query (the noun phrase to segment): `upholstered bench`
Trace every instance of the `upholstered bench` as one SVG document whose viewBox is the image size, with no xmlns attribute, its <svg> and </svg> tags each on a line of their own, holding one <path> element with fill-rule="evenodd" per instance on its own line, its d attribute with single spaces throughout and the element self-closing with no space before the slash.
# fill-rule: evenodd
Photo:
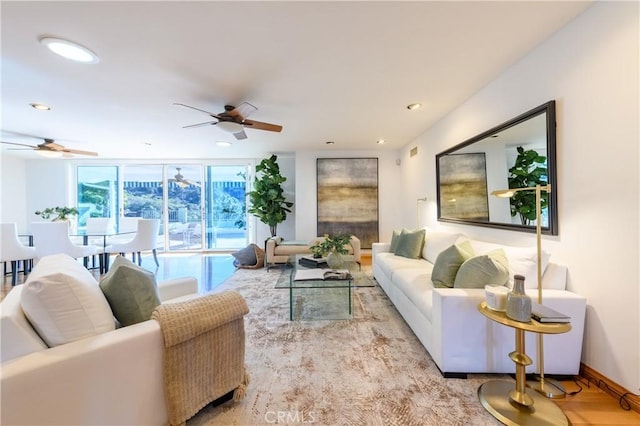
<svg viewBox="0 0 640 426">
<path fill-rule="evenodd" d="M 276 265 L 281 265 L 286 264 L 290 256 L 296 254 L 312 254 L 310 247 L 323 241 L 325 237 L 317 237 L 308 241 L 296 240 L 285 240 L 281 237 L 271 237 L 266 242 L 265 253 L 266 251 L 266 262 L 267 270 Z M 356 236 L 351 236 L 349 245 L 346 247 L 350 255 L 353 255 L 356 262 L 360 263 L 360 254 L 361 250 L 360 241 Z"/>
</svg>

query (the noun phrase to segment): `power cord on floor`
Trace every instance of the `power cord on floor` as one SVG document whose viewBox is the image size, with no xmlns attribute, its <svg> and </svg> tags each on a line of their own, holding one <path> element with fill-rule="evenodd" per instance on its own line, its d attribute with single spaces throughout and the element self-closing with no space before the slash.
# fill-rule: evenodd
<svg viewBox="0 0 640 426">
<path fill-rule="evenodd" d="M 591 382 L 594 382 L 599 389 L 602 389 L 619 397 L 619 404 L 622 409 L 627 411 L 631 411 L 631 404 L 626 397 L 632 396 L 640 399 L 640 395 L 630 392 L 626 392 L 621 394 L 614 389 L 609 386 L 605 381 L 598 379 L 598 380 L 590 378 L 586 380 L 586 385 L 589 389 Z M 573 381 L 580 387 L 578 381 L 584 383 L 584 381 L 582 380 L 577 379 Z"/>
</svg>

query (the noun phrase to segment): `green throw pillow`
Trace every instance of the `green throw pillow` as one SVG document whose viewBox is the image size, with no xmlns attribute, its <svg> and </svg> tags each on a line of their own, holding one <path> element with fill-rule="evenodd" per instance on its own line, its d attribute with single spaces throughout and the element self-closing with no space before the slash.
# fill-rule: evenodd
<svg viewBox="0 0 640 426">
<path fill-rule="evenodd" d="M 474 251 L 469 240 L 453 245 L 441 252 L 437 257 L 432 271 L 431 278 L 435 287 L 453 287 L 459 269 L 465 261 L 474 256 Z"/>
<path fill-rule="evenodd" d="M 421 254 L 425 236 L 425 230 L 423 229 L 411 231 L 404 229 L 403 230 L 398 239 L 398 243 L 395 251 L 394 252 L 395 255 L 414 259 L 419 258 Z"/>
<path fill-rule="evenodd" d="M 400 234 L 400 231 L 394 230 L 392 236 L 390 244 L 390 251 L 391 253 L 395 253 L 397 247 Z"/>
<path fill-rule="evenodd" d="M 497 249 L 486 254 L 473 257 L 464 262 L 459 269 L 454 282 L 454 288 L 484 288 L 485 285 L 503 285 L 507 282 L 509 275 L 508 263 L 504 249 Z"/>
<path fill-rule="evenodd" d="M 140 267 L 122 256 L 117 256 L 109 271 L 101 281 L 99 285 L 103 292 L 110 306 L 114 316 L 123 326 L 130 325 L 150 319 L 153 311 L 160 303 L 156 280 L 154 274 Z"/>
</svg>

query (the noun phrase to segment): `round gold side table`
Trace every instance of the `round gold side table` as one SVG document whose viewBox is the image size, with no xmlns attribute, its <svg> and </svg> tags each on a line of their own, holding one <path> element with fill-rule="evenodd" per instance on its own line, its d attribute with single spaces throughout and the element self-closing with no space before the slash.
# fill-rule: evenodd
<svg viewBox="0 0 640 426">
<path fill-rule="evenodd" d="M 569 425 L 568 420 L 560 408 L 550 400 L 526 388 L 526 366 L 532 363 L 532 359 L 525 354 L 525 331 L 547 334 L 558 334 L 570 331 L 572 326 L 568 323 L 541 323 L 534 320 L 527 322 L 520 322 L 508 318 L 504 312 L 494 311 L 487 307 L 486 302 L 481 302 L 478 307 L 479 312 L 491 320 L 515 329 L 515 350 L 508 355 L 516 366 L 516 372 L 515 389 L 513 381 L 501 380 L 490 381 L 480 386 L 478 390 L 478 394 L 481 404 L 497 419 L 507 425 L 530 425 L 541 426 L 548 425 L 552 426 Z"/>
</svg>

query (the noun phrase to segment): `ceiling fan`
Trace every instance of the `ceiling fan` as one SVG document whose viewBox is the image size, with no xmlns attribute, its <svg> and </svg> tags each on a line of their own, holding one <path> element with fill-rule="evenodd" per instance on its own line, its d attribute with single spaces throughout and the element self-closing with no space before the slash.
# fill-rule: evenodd
<svg viewBox="0 0 640 426">
<path fill-rule="evenodd" d="M 239 140 L 248 138 L 243 128 L 250 128 L 276 132 L 280 132 L 283 127 L 279 125 L 251 120 L 246 118 L 259 109 L 247 102 L 244 102 L 236 107 L 229 105 L 225 105 L 225 111 L 217 114 L 195 107 L 180 103 L 173 103 L 176 105 L 189 108 L 203 112 L 216 119 L 218 121 L 209 121 L 185 126 L 182 128 L 188 128 L 209 125 L 216 125 L 224 131 L 231 133 Z"/>
<path fill-rule="evenodd" d="M 26 147 L 31 150 L 34 150 L 44 155 L 57 156 L 70 156 L 77 155 L 98 156 L 97 152 L 88 151 L 72 149 L 67 148 L 62 145 L 55 143 L 54 139 L 43 138 L 44 142 L 37 145 L 32 145 L 12 142 L 0 141 L 0 143 L 5 144 Z M 13 150 L 23 150 L 26 148 L 13 148 Z"/>
<path fill-rule="evenodd" d="M 181 173 L 181 168 L 176 168 L 177 172 L 177 174 L 175 174 L 173 178 L 168 179 L 169 182 L 175 182 L 179 187 L 184 188 L 185 188 L 192 185 L 195 186 L 199 187 L 201 185 L 198 183 L 184 178 L 184 177 Z"/>
</svg>

